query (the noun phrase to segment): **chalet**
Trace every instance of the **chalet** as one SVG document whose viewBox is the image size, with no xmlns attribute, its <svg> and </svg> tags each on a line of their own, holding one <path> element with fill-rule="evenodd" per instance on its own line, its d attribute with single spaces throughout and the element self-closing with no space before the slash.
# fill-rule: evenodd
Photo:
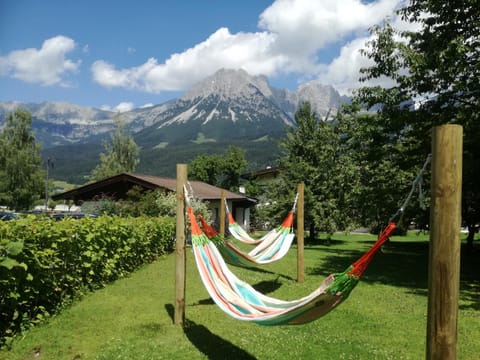
<svg viewBox="0 0 480 360">
<path fill-rule="evenodd" d="M 71 200 L 76 204 L 80 204 L 85 201 L 91 201 L 105 196 L 116 200 L 127 199 L 127 192 L 135 186 L 139 187 L 145 191 L 161 189 L 167 192 L 176 192 L 176 179 L 130 173 L 123 173 L 58 194 L 51 196 L 55 200 Z M 242 194 L 225 190 L 200 181 L 190 181 L 189 183 L 193 191 L 193 195 L 200 200 L 208 201 L 209 205 L 214 217 L 215 221 L 218 221 L 220 211 L 222 190 L 225 192 L 225 198 L 231 211 L 238 223 L 248 228 L 250 221 L 250 208 L 256 204 L 256 199 L 250 198 Z"/>
<path fill-rule="evenodd" d="M 264 169 L 261 169 L 253 172 L 247 173 L 242 175 L 242 178 L 248 180 L 255 180 L 261 187 L 265 188 L 277 178 L 280 174 L 283 169 L 278 167 L 271 167 L 269 166 Z"/>
</svg>

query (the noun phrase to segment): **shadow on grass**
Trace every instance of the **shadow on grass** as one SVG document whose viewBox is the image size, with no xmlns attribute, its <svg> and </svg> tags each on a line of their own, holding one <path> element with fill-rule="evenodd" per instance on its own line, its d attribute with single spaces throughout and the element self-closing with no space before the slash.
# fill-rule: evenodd
<svg viewBox="0 0 480 360">
<path fill-rule="evenodd" d="M 256 359 L 256 357 L 228 341 L 213 333 L 204 326 L 196 323 L 190 320 L 186 319 L 183 329 L 184 332 L 187 337 L 194 346 L 209 359 L 217 360 L 221 360 L 229 358 L 243 360 Z M 174 306 L 171 304 L 166 304 L 165 307 L 166 311 L 173 321 L 174 317 Z"/>
<path fill-rule="evenodd" d="M 279 288 L 280 288 L 282 284 L 278 281 L 281 275 L 280 275 L 274 280 L 262 281 L 256 284 L 252 285 L 254 289 L 262 293 L 263 294 L 267 294 L 273 292 Z M 191 305 L 215 305 L 214 301 L 210 298 L 206 299 L 202 299 Z"/>
<path fill-rule="evenodd" d="M 379 283 L 408 288 L 413 293 L 428 296 L 428 268 L 429 242 L 388 241 L 375 256 L 362 277 L 362 282 L 373 283 Z M 461 300 L 471 304 L 462 306 L 463 309 L 468 308 L 479 310 L 480 306 L 479 302 L 480 278 L 477 265 L 480 258 L 479 253 L 468 249 L 462 244 L 461 255 Z M 365 253 L 360 251 L 329 248 L 330 249 L 318 248 L 327 254 L 321 264 L 309 272 L 316 275 L 342 272 Z M 361 241 L 370 245 L 374 241 Z"/>
<path fill-rule="evenodd" d="M 204 326 L 187 319 L 184 328 L 184 332 L 187 337 L 194 346 L 209 359 L 216 359 L 221 360 L 230 358 L 231 359 L 240 359 L 238 360 L 256 359 L 256 357 L 237 346 L 217 335 L 213 333 Z"/>
<path fill-rule="evenodd" d="M 278 275 L 280 277 L 284 278 L 288 280 L 296 280 L 291 277 L 290 276 L 281 274 L 267 270 L 257 267 L 244 267 L 238 266 L 249 271 L 257 272 L 261 273 Z M 231 265 L 234 266 L 236 265 Z"/>
</svg>

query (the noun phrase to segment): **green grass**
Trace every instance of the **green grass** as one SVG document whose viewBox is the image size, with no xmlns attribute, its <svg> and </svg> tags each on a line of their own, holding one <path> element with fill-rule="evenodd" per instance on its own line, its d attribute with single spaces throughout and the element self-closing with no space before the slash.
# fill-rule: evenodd
<svg viewBox="0 0 480 360">
<path fill-rule="evenodd" d="M 326 316 L 312 323 L 296 326 L 265 327 L 232 319 L 226 315 L 211 301 L 198 275 L 192 254 L 188 251 L 187 264 L 186 323 L 184 328 L 173 324 L 175 255 L 169 255 L 152 264 L 145 266 L 133 274 L 83 298 L 46 323 L 28 331 L 14 342 L 11 349 L 0 351 L 0 359 L 59 359 L 284 359 L 425 359 L 425 348 L 427 309 L 427 272 L 428 244 L 425 236 L 413 236 L 407 237 L 396 237 L 377 254 L 360 283 L 344 303 Z M 327 274 L 343 270 L 366 250 L 373 240 L 371 235 L 336 235 L 330 243 L 323 242 L 305 247 L 305 283 L 296 283 L 296 248 L 292 248 L 285 259 L 258 270 L 232 268 L 235 273 L 263 292 L 275 297 L 286 299 L 298 298 L 314 290 Z M 480 352 L 480 283 L 477 264 L 479 259 L 478 246 L 475 253 L 462 252 L 461 297 L 459 307 L 458 334 L 458 359 L 477 359 Z"/>
<path fill-rule="evenodd" d="M 193 143 L 198 144 L 202 144 L 208 142 L 216 142 L 216 140 L 212 138 L 208 138 L 201 132 L 200 131 L 197 135 L 197 136 L 196 140 L 192 141 Z"/>
<path fill-rule="evenodd" d="M 163 149 L 167 147 L 168 146 L 168 142 L 161 142 L 152 148 L 157 149 Z"/>
</svg>

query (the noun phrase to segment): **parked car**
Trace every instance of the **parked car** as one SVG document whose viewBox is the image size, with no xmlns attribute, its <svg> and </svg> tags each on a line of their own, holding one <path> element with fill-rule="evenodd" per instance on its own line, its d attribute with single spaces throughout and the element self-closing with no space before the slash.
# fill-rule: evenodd
<svg viewBox="0 0 480 360">
<path fill-rule="evenodd" d="M 15 220 L 20 218 L 19 215 L 13 212 L 5 211 L 0 211 L 0 220 L 5 221 Z"/>
<path fill-rule="evenodd" d="M 97 216 L 97 215 L 81 213 L 55 213 L 51 215 L 52 218 L 58 221 L 59 221 L 66 218 L 79 219 L 87 217 L 94 218 L 98 217 Z"/>
</svg>

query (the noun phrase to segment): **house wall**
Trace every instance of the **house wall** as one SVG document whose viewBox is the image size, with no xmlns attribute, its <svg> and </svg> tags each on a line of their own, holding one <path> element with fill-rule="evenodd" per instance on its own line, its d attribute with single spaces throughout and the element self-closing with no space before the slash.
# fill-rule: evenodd
<svg viewBox="0 0 480 360">
<path fill-rule="evenodd" d="M 248 231 L 250 230 L 250 208 L 248 208 L 237 206 L 233 206 L 232 201 L 227 200 L 228 206 L 238 224 Z M 209 204 L 209 208 L 212 213 L 212 221 L 215 227 L 219 230 L 220 216 L 221 211 L 220 206 L 220 201 L 211 201 Z M 225 214 L 225 228 L 228 229 L 228 218 Z"/>
</svg>

